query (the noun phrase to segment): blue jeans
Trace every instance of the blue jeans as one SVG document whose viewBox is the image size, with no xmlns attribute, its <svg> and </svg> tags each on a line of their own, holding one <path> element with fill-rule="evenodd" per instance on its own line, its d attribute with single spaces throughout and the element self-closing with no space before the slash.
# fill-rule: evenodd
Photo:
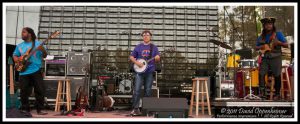
<svg viewBox="0 0 300 124">
<path fill-rule="evenodd" d="M 138 108 L 139 106 L 140 99 L 141 95 L 141 89 L 143 84 L 144 84 L 144 88 L 145 94 L 144 92 L 144 97 L 148 97 L 151 96 L 152 91 L 151 88 L 152 90 L 153 78 L 153 73 L 151 72 L 147 73 L 139 74 L 136 74 L 135 79 L 135 85 L 133 93 L 133 100 L 132 98 L 133 102 L 132 107 L 134 108 Z"/>
</svg>

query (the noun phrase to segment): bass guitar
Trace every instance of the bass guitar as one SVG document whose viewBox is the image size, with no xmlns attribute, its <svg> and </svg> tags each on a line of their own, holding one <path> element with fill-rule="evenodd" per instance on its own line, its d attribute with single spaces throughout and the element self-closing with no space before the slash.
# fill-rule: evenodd
<svg viewBox="0 0 300 124">
<path fill-rule="evenodd" d="M 34 52 L 38 50 L 39 49 L 35 49 L 32 48 L 28 49 L 24 55 L 20 56 L 18 60 L 20 61 L 16 62 L 15 67 L 16 71 L 23 72 L 25 71 L 28 66 L 28 64 L 29 66 L 31 62 L 29 62 L 29 58 L 33 55 Z M 54 31 L 56 32 L 52 33 L 50 37 L 49 37 L 40 44 L 37 48 L 44 45 L 46 42 L 52 38 L 53 38 L 59 35 L 61 33 L 58 31 Z"/>
<path fill-rule="evenodd" d="M 82 112 L 78 115 L 83 115 L 84 111 L 88 108 L 89 104 L 88 99 L 88 95 L 86 91 L 87 91 L 87 86 L 89 78 L 88 80 L 87 75 L 87 74 L 89 71 L 89 64 L 87 64 L 85 68 L 85 78 L 83 86 L 80 86 L 78 90 L 78 95 L 77 93 L 76 99 L 75 106 L 77 110 L 74 111 L 77 112 Z"/>
</svg>

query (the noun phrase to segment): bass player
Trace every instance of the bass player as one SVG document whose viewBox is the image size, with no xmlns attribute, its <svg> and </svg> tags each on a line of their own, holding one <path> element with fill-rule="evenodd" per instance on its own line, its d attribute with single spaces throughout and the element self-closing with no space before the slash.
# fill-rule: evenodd
<svg viewBox="0 0 300 124">
<path fill-rule="evenodd" d="M 29 97 L 32 91 L 32 87 L 34 87 L 35 96 L 36 100 L 37 114 L 40 115 L 46 115 L 47 113 L 42 111 L 44 104 L 45 88 L 41 71 L 40 69 L 42 64 L 42 59 L 46 57 L 47 56 L 47 52 L 45 46 L 40 46 L 41 42 L 37 40 L 36 41 L 36 36 L 33 29 L 29 28 L 30 27 L 26 27 L 22 29 L 22 40 L 24 41 L 17 45 L 13 53 L 13 58 L 15 63 L 18 63 L 20 60 L 20 56 L 24 55 L 28 50 L 32 51 L 33 49 L 37 49 L 33 55 L 28 59 L 30 63 L 31 62 L 25 70 L 19 73 L 20 88 L 21 90 L 20 94 L 21 100 L 21 111 L 25 112 L 30 112 Z"/>
<path fill-rule="evenodd" d="M 282 47 L 283 47 L 287 48 L 288 46 L 287 42 L 282 32 L 277 32 L 275 27 L 274 25 L 276 18 L 272 18 L 268 17 L 270 18 L 264 18 L 260 20 L 263 25 L 263 29 L 261 34 L 256 43 L 256 50 L 264 51 L 261 55 L 261 61 L 259 67 L 259 96 L 263 99 L 267 98 L 266 97 L 265 82 L 265 75 L 268 74 L 272 74 L 275 78 L 275 93 L 274 100 L 280 100 L 279 93 L 280 95 L 281 81 L 282 57 L 281 48 Z M 272 73 L 269 73 L 269 69 L 270 71 Z"/>
</svg>

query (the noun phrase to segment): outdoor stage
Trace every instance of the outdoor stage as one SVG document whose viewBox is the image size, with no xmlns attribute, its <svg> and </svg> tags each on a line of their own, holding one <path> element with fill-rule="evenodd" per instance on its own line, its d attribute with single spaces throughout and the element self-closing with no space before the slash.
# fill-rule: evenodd
<svg viewBox="0 0 300 124">
<path fill-rule="evenodd" d="M 294 112 L 289 110 L 294 110 L 294 102 L 292 101 L 281 101 L 261 100 L 250 100 L 230 99 L 218 99 L 212 101 L 212 116 L 208 115 L 206 110 L 204 116 L 200 111 L 198 116 L 195 115 L 195 112 L 190 116 L 187 118 L 215 118 L 217 114 L 222 114 L 221 109 L 222 108 L 274 108 L 284 108 L 289 112 Z M 133 117 L 129 115 L 130 111 L 129 109 L 118 109 L 110 111 L 92 112 L 91 111 L 87 112 L 86 112 L 85 116 L 71 116 L 61 115 L 61 112 L 56 112 L 53 110 L 47 109 L 49 110 L 44 110 L 49 114 L 45 115 L 37 115 L 36 111 L 35 110 L 31 110 L 31 115 L 32 113 L 33 118 L 154 118 L 154 116 L 135 116 Z"/>
<path fill-rule="evenodd" d="M 130 111 L 128 110 L 118 110 L 108 111 L 98 112 L 100 113 L 87 112 L 85 116 L 69 116 L 61 115 L 60 112 L 56 112 L 53 110 L 47 110 L 45 111 L 49 114 L 45 115 L 37 115 L 37 114 L 35 110 L 32 110 L 31 113 L 34 119 L 35 118 L 154 118 L 154 116 L 148 116 L 150 117 L 144 116 L 133 116 L 135 117 L 129 116 Z M 212 116 L 207 115 L 207 113 L 204 114 L 206 115 L 199 114 L 199 116 L 197 117 L 194 112 L 192 116 L 189 116 L 189 118 L 211 118 Z"/>
</svg>

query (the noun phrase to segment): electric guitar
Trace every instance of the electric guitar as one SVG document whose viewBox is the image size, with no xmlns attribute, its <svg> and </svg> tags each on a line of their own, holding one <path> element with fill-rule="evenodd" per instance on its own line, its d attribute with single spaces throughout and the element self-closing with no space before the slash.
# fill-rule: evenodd
<svg viewBox="0 0 300 124">
<path fill-rule="evenodd" d="M 85 68 L 85 76 L 84 85 L 79 87 L 78 92 L 80 94 L 77 94 L 76 99 L 75 105 L 77 109 L 77 110 L 74 111 L 78 112 L 78 111 L 82 112 L 83 115 L 83 111 L 81 110 L 86 109 L 87 109 L 89 104 L 88 101 L 88 96 L 87 92 L 86 94 L 88 81 L 87 74 L 89 71 L 89 64 L 87 64 Z"/>
<path fill-rule="evenodd" d="M 273 40 L 270 44 L 266 44 L 262 45 L 265 46 L 261 49 L 260 49 L 259 53 L 260 52 L 262 57 L 264 57 L 265 53 L 270 52 L 273 48 L 274 50 Z"/>
<path fill-rule="evenodd" d="M 259 50 L 261 57 L 264 57 L 265 53 L 270 52 L 274 49 L 275 46 L 273 45 L 275 41 L 276 42 L 281 42 L 277 40 L 279 39 L 276 38 L 276 33 L 274 32 L 270 38 L 270 43 L 269 44 L 265 43 L 262 45 L 265 47 L 261 47 L 263 48 Z"/>
<path fill-rule="evenodd" d="M 264 57 L 267 52 L 271 52 L 273 49 L 274 51 L 274 49 L 276 45 L 275 43 L 277 42 L 281 42 L 276 38 L 276 33 L 272 35 L 270 39 L 271 40 L 269 44 L 263 44 L 264 48 L 263 46 L 262 49 L 259 50 L 259 56 L 257 61 L 259 66 L 258 65 L 259 69 L 262 62 L 262 57 Z"/>
<path fill-rule="evenodd" d="M 10 99 L 9 99 L 11 104 L 10 107 L 15 108 L 19 108 L 20 102 L 17 97 L 18 97 L 18 91 L 15 95 L 14 88 L 14 84 L 13 69 L 13 62 L 12 57 L 9 57 L 8 59 L 9 69 L 10 67 L 9 82 L 10 87 L 9 89 Z"/>
<path fill-rule="evenodd" d="M 145 66 L 142 67 L 137 66 L 139 65 L 134 64 L 133 68 L 135 72 L 141 74 L 139 73 L 144 73 L 147 69 L 149 67 L 148 63 L 156 58 L 154 57 L 153 57 L 148 60 L 143 59 L 141 58 L 136 60 L 139 62 L 143 64 Z M 169 50 L 165 50 L 163 53 L 168 51 L 171 52 L 176 51 L 173 49 L 167 49 Z"/>
<path fill-rule="evenodd" d="M 38 50 L 39 49 L 35 49 L 32 48 L 28 49 L 24 55 L 20 56 L 18 60 L 20 61 L 16 62 L 15 69 L 20 72 L 24 72 L 28 66 L 31 62 L 29 62 L 29 58 L 33 55 L 34 52 Z M 40 44 L 37 48 L 44 45 L 48 40 L 55 37 L 59 35 L 61 33 L 58 31 L 54 31 L 56 32 L 52 33 L 50 37 L 49 37 Z"/>
</svg>

